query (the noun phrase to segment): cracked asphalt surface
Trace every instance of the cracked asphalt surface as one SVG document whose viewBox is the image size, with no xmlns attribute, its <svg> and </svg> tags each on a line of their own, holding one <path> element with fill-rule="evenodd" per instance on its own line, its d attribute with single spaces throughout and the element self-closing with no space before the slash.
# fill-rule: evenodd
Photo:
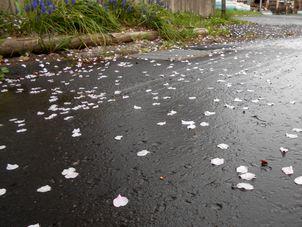
<svg viewBox="0 0 302 227">
<path fill-rule="evenodd" d="M 209 52 L 209 57 L 178 61 L 171 61 L 147 59 L 148 55 L 132 58 L 86 64 L 63 61 L 49 61 L 41 59 L 31 64 L 10 66 L 11 74 L 0 86 L 0 145 L 6 145 L 0 152 L 0 188 L 5 188 L 7 192 L 0 197 L 0 226 L 27 226 L 38 223 L 42 226 L 302 226 L 302 187 L 294 182 L 295 178 L 302 175 L 302 137 L 291 129 L 301 128 L 302 88 L 302 38 L 293 38 L 252 42 L 236 45 L 230 50 Z M 254 185 L 253 191 L 242 191 L 236 188 L 237 183 L 246 181 L 239 179 L 236 168 L 242 165 L 246 166 L 257 178 L 247 183 Z M 130 200 L 125 207 L 114 207 L 112 201 L 120 193 Z M 75 179 L 65 179 L 61 172 L 69 167 L 74 167 L 79 174 Z M 217 157 L 222 158 L 226 161 L 222 166 L 212 166 L 210 160 Z M 293 165 L 294 174 L 290 176 L 284 174 L 280 168 Z M 182 124 L 182 120 L 195 122 L 196 128 L 191 130 Z M 51 191 L 43 193 L 35 191 L 43 185 L 51 185 Z M 144 157 L 138 157 L 137 152 L 145 149 L 152 152 Z M 18 164 L 19 168 L 10 171 L 6 169 L 8 163 Z M 223 151 L 216 146 L 221 143 L 229 144 L 229 149 Z M 72 131 L 79 128 L 82 136 L 72 138 Z M 293 139 L 286 137 L 286 133 L 296 133 L 298 137 Z M 205 116 L 204 111 L 215 111 L 215 116 Z M 289 150 L 285 155 L 280 152 L 280 146 Z M 261 166 L 260 160 L 267 160 L 269 166 Z M 209 126 L 201 127 L 200 122 L 208 122 Z M 172 116 L 166 115 L 172 110 L 178 112 Z M 113 139 L 119 135 L 123 136 L 121 140 Z M 167 122 L 160 127 L 157 122 Z M 239 98 L 242 102 L 236 102 L 234 98 Z M 26 128 L 24 132 L 15 131 Z M 135 105 L 142 109 L 134 109 Z"/>
</svg>

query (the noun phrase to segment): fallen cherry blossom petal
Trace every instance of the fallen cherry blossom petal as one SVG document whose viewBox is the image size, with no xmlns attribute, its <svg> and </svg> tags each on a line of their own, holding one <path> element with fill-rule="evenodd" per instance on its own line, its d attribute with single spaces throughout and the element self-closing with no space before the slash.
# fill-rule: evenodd
<svg viewBox="0 0 302 227">
<path fill-rule="evenodd" d="M 146 150 L 142 150 L 142 151 L 137 152 L 137 156 L 142 157 L 147 155 L 152 152 Z"/>
<path fill-rule="evenodd" d="M 196 127 L 196 125 L 192 124 L 190 125 L 188 125 L 187 128 L 190 129 L 195 129 Z"/>
<path fill-rule="evenodd" d="M 181 121 L 183 125 L 191 125 L 196 123 L 193 121 L 187 121 L 183 120 Z"/>
<path fill-rule="evenodd" d="M 287 175 L 290 175 L 294 173 L 293 167 L 291 166 L 287 167 L 283 167 L 281 170 Z"/>
<path fill-rule="evenodd" d="M 27 129 L 23 128 L 24 129 L 19 129 L 15 131 L 18 133 L 22 133 L 27 131 Z"/>
<path fill-rule="evenodd" d="M 114 139 L 116 140 L 120 140 L 124 137 L 121 135 L 117 136 L 115 136 Z"/>
<path fill-rule="evenodd" d="M 166 115 L 171 116 L 172 116 L 176 114 L 177 112 L 173 110 L 172 110 Z"/>
<path fill-rule="evenodd" d="M 292 131 L 300 133 L 298 132 L 302 132 L 302 129 L 300 128 L 293 128 Z"/>
<path fill-rule="evenodd" d="M 298 138 L 298 135 L 296 134 L 292 134 L 286 133 L 286 137 L 291 138 L 291 139 Z"/>
<path fill-rule="evenodd" d="M 166 125 L 166 122 L 158 122 L 157 125 L 161 126 Z"/>
<path fill-rule="evenodd" d="M 222 143 L 220 144 L 218 144 L 217 147 L 224 150 L 229 148 L 229 145 Z"/>
<path fill-rule="evenodd" d="M 302 176 L 298 176 L 300 177 L 295 178 L 294 181 L 296 184 L 301 185 L 302 185 Z"/>
<path fill-rule="evenodd" d="M 77 173 L 75 168 L 71 167 L 67 169 L 65 169 L 62 171 L 62 175 L 67 179 L 75 178 L 80 174 L 78 173 Z"/>
<path fill-rule="evenodd" d="M 37 192 L 39 192 L 43 193 L 51 191 L 51 187 L 48 185 L 44 185 L 46 186 L 43 186 L 37 189 Z"/>
<path fill-rule="evenodd" d="M 30 225 L 27 227 L 40 227 L 40 224 L 38 222 L 37 224 Z"/>
<path fill-rule="evenodd" d="M 127 197 L 123 197 L 123 196 L 119 194 L 113 201 L 113 205 L 116 207 L 120 207 L 125 206 L 127 205 L 129 201 Z"/>
<path fill-rule="evenodd" d="M 215 112 L 205 111 L 204 114 L 206 116 L 211 116 L 217 114 Z"/>
<path fill-rule="evenodd" d="M 280 147 L 280 151 L 283 153 L 287 153 L 289 150 L 283 147 Z"/>
<path fill-rule="evenodd" d="M 72 137 L 78 137 L 82 135 L 79 128 L 75 129 L 72 131 Z"/>
<path fill-rule="evenodd" d="M 214 165 L 218 166 L 224 164 L 224 159 L 216 158 L 215 158 L 211 160 L 211 164 Z"/>
<path fill-rule="evenodd" d="M 253 190 L 254 188 L 254 186 L 248 183 L 238 183 L 236 187 L 239 189 L 248 190 Z"/>
<path fill-rule="evenodd" d="M 6 194 L 7 190 L 5 188 L 1 188 L 0 191 L 0 196 L 2 196 L 2 195 Z"/>
<path fill-rule="evenodd" d="M 6 170 L 14 170 L 18 168 L 20 166 L 17 164 L 7 164 Z"/>
<path fill-rule="evenodd" d="M 256 178 L 255 174 L 247 172 L 248 173 L 241 174 L 239 177 L 244 180 L 248 180 L 248 181 L 253 179 Z"/>
<path fill-rule="evenodd" d="M 209 126 L 209 123 L 207 122 L 202 122 L 201 121 L 200 126 L 205 127 Z"/>
<path fill-rule="evenodd" d="M 245 166 L 240 166 L 236 168 L 236 172 L 238 173 L 242 173 L 243 174 L 248 172 L 248 168 Z"/>
<path fill-rule="evenodd" d="M 4 145 L 0 145 L 0 150 L 2 150 L 6 148 L 6 146 Z"/>
<path fill-rule="evenodd" d="M 136 110 L 138 110 L 142 109 L 142 107 L 134 105 L 134 107 L 132 107 Z"/>
</svg>

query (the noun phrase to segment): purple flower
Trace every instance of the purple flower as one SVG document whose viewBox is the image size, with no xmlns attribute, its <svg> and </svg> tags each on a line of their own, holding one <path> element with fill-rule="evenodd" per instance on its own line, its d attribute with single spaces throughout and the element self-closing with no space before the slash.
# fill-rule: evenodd
<svg viewBox="0 0 302 227">
<path fill-rule="evenodd" d="M 44 0 L 41 0 L 40 3 L 41 13 L 44 14 L 46 13 L 46 9 L 45 5 Z"/>
<path fill-rule="evenodd" d="M 122 4 L 121 4 L 123 8 L 125 8 L 127 1 L 128 0 L 122 0 Z"/>
<path fill-rule="evenodd" d="M 25 9 L 24 7 L 25 12 L 28 12 L 32 10 L 32 8 L 30 4 L 25 5 Z"/>
<path fill-rule="evenodd" d="M 38 0 L 33 0 L 32 4 L 32 8 L 35 9 L 38 7 Z"/>
</svg>

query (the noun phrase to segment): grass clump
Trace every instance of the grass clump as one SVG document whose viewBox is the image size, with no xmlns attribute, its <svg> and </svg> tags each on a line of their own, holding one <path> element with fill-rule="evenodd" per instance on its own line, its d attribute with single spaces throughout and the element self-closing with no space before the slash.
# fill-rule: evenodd
<svg viewBox="0 0 302 227">
<path fill-rule="evenodd" d="M 144 28 L 157 30 L 162 38 L 171 41 L 183 41 L 194 38 L 197 34 L 194 32 L 194 28 L 206 27 L 210 32 L 210 34 L 219 35 L 225 35 L 229 32 L 225 29 L 221 29 L 221 25 L 241 23 L 239 20 L 234 19 L 234 16 L 241 16 L 248 13 L 236 10 L 228 11 L 226 18 L 221 18 L 218 11 L 213 17 L 206 19 L 192 13 L 173 13 L 161 4 L 154 4 L 136 3 L 130 0 L 104 0 L 102 5 L 95 0 L 26 0 L 23 6 L 19 6 L 19 15 L 11 15 L 0 12 L 0 38 L 11 36 L 52 36 L 64 34 L 69 35 L 85 34 L 117 32 L 127 28 Z"/>
<path fill-rule="evenodd" d="M 9 73 L 9 69 L 6 67 L 0 67 L 0 81 L 4 80 L 5 76 L 5 75 Z"/>
<path fill-rule="evenodd" d="M 120 25 L 116 18 L 106 12 L 104 8 L 95 1 L 77 1 L 74 5 L 67 4 L 63 1 L 59 1 L 56 5 L 56 9 L 51 14 L 45 13 L 47 14 L 38 13 L 34 11 L 29 12 L 24 15 L 24 22 L 22 27 L 26 32 L 30 34 L 35 33 L 40 35 L 51 34 L 75 34 L 80 33 L 84 34 L 99 33 L 105 33 L 117 30 Z"/>
</svg>

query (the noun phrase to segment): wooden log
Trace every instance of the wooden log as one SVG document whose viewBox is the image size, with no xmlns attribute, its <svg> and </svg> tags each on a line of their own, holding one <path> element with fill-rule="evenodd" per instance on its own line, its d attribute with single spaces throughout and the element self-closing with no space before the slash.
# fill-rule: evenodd
<svg viewBox="0 0 302 227">
<path fill-rule="evenodd" d="M 101 34 L 81 35 L 76 37 L 72 36 L 62 36 L 50 37 L 38 38 L 40 37 L 32 38 L 8 38 L 4 40 L 0 41 L 0 55 L 7 56 L 11 56 L 28 52 L 39 53 L 50 52 L 54 52 L 59 50 L 68 49 L 79 49 L 87 47 L 102 45 L 106 45 L 122 43 L 131 42 L 136 40 L 140 40 L 144 39 L 151 40 L 158 38 L 158 32 L 154 31 L 148 31 L 146 32 L 139 32 L 117 33 L 109 34 L 107 35 Z"/>
</svg>

